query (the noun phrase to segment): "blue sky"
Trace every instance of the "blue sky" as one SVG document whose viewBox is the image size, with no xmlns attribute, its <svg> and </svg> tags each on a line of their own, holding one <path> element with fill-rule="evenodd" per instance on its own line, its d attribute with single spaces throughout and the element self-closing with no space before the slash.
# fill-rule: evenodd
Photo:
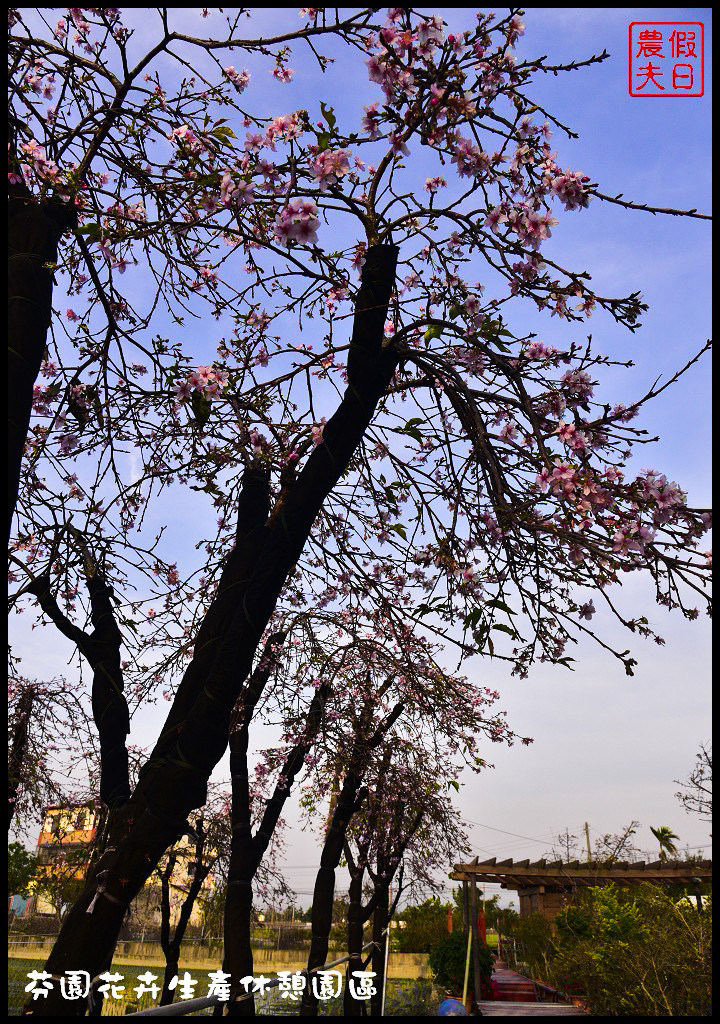
<svg viewBox="0 0 720 1024">
<path fill-rule="evenodd" d="M 585 820 L 596 833 L 617 831 L 633 818 L 640 820 L 639 846 L 654 849 L 648 825 L 668 824 L 693 849 L 709 841 L 704 824 L 685 815 L 674 797 L 674 780 L 688 775 L 698 744 L 710 736 L 709 625 L 704 619 L 691 624 L 655 605 L 647 582 L 632 575 L 624 585 L 618 602 L 628 611 L 646 613 L 667 640 L 665 648 L 627 637 L 639 664 L 634 679 L 627 678 L 620 665 L 589 642 L 572 651 L 580 667 L 573 673 L 539 665 L 525 681 L 510 678 L 505 666 L 475 660 L 465 669 L 470 677 L 499 689 L 513 729 L 536 740 L 531 747 L 493 748 L 486 753 L 496 770 L 468 780 L 459 799 L 478 856 L 538 857 L 550 848 L 550 836 L 566 827 L 578 836 Z M 532 96 L 581 137 L 569 141 L 557 130 L 552 141 L 561 165 L 590 175 L 604 193 L 656 206 L 710 211 L 710 96 L 711 18 L 709 9 L 591 9 L 529 8 L 523 16 L 526 32 L 517 49 L 518 58 L 547 54 L 551 63 L 561 64 L 607 50 L 611 59 L 571 74 L 547 75 L 533 86 Z M 601 379 L 602 390 L 613 403 L 635 398 L 659 376 L 674 372 L 710 336 L 710 228 L 707 222 L 625 210 L 594 200 L 586 212 L 563 214 L 544 253 L 564 265 L 590 271 L 597 290 L 608 295 L 640 290 L 651 309 L 634 335 L 599 313 L 582 329 L 519 308 L 510 326 L 516 334 L 532 329 L 551 345 L 592 333 L 599 351 L 636 362 L 632 370 L 607 369 Z M 699 507 L 710 502 L 710 366 L 707 358 L 645 409 L 642 425 L 662 440 L 642 453 L 635 468 L 657 468 L 688 490 L 690 503 Z M 647 100 L 627 95 L 628 24 L 653 20 L 705 23 L 705 97 Z M 378 87 L 367 84 L 361 63 L 339 62 L 324 78 L 299 50 L 292 86 L 281 86 L 260 65 L 243 100 L 269 114 L 330 101 L 339 115 L 358 117 L 363 107 L 381 96 Z M 49 628 L 38 645 L 29 612 L 13 626 L 24 675 L 48 678 L 65 670 L 71 646 Z M 292 838 L 287 877 L 307 904 L 317 858 L 313 837 L 299 833 Z M 297 9 L 255 9 L 246 32 L 277 31 L 299 24 Z M 195 507 L 194 494 L 179 518 L 167 501 L 163 512 L 180 561 L 191 556 L 180 536 Z M 163 702 L 135 719 L 131 741 L 142 744 L 153 741 L 166 708 Z M 451 31 L 468 27 L 474 11 L 442 8 Z M 197 11 L 177 11 L 186 27 L 209 32 L 217 15 L 203 23 Z M 606 635 L 616 629 L 600 609 L 593 623 Z M 138 36 L 152 37 L 139 15 L 129 11 L 127 20 L 138 19 Z M 238 57 L 235 65 L 255 71 L 253 61 Z M 228 777 L 224 760 L 215 775 Z"/>
</svg>

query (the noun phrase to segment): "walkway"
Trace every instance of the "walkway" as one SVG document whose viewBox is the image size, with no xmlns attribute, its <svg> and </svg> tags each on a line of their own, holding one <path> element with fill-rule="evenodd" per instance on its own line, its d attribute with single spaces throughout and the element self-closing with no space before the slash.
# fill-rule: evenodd
<svg viewBox="0 0 720 1024">
<path fill-rule="evenodd" d="M 585 1015 L 585 1011 L 578 1007 L 570 1005 L 547 1003 L 521 1002 L 482 1001 L 480 1007 L 483 1016 L 512 1015 L 527 1016 L 548 1015 Z"/>
<path fill-rule="evenodd" d="M 585 1011 L 579 1007 L 562 1003 L 536 1001 L 537 991 L 533 981 L 507 968 L 505 962 L 497 961 L 492 976 L 497 997 L 492 1001 L 482 1001 L 480 1007 L 483 1015 L 516 1015 L 520 1016 L 553 1015 L 585 1015 Z"/>
</svg>

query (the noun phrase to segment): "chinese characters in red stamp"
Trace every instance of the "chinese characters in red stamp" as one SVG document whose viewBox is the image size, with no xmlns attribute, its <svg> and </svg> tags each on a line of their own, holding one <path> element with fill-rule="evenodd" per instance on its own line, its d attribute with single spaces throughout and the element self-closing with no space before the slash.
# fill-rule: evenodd
<svg viewBox="0 0 720 1024">
<path fill-rule="evenodd" d="M 629 25 L 629 92 L 632 97 L 701 97 L 704 93 L 704 27 L 702 23 L 666 22 L 634 22 Z"/>
</svg>

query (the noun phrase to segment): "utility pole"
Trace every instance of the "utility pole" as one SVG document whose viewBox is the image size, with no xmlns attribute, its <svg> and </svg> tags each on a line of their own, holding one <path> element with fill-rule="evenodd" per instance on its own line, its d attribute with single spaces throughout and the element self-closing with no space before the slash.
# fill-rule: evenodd
<svg viewBox="0 0 720 1024">
<path fill-rule="evenodd" d="M 589 830 L 589 826 L 588 822 L 584 822 L 584 827 L 586 840 L 588 863 L 592 862 L 592 855 L 591 850 Z"/>
</svg>

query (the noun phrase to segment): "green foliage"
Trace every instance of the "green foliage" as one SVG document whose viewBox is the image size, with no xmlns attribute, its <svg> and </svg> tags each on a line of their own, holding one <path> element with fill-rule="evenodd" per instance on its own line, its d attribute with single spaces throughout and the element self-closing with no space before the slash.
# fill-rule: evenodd
<svg viewBox="0 0 720 1024">
<path fill-rule="evenodd" d="M 541 914 L 532 914 L 525 916 L 517 916 L 512 925 L 512 937 L 520 945 L 521 953 L 521 960 L 526 966 L 531 976 L 541 979 L 547 977 L 548 969 L 548 959 L 553 949 L 553 930 L 551 922 Z"/>
<path fill-rule="evenodd" d="M 659 851 L 660 860 L 667 860 L 668 855 L 675 856 L 677 853 L 677 847 L 674 841 L 680 838 L 667 826 L 660 826 L 657 828 L 650 827 L 650 830 L 658 842 L 660 850 Z"/>
<path fill-rule="evenodd" d="M 28 897 L 30 889 L 30 883 L 35 875 L 37 869 L 38 861 L 36 857 L 25 849 L 19 842 L 14 842 L 8 846 L 8 898 L 17 895 Z"/>
<path fill-rule="evenodd" d="M 88 863 L 89 852 L 86 848 L 64 851 L 60 851 L 55 862 L 47 865 L 40 865 L 33 887 L 34 892 L 45 897 L 53 905 L 59 920 L 63 919 L 67 911 L 78 899 L 84 886 L 84 879 Z"/>
<path fill-rule="evenodd" d="M 428 953 L 448 936 L 448 912 L 450 905 L 442 902 L 436 897 L 427 900 L 417 906 L 408 907 L 400 916 L 405 923 L 404 928 L 398 930 L 398 944 L 401 952 L 419 952 Z M 460 910 L 456 907 L 453 911 L 453 929 L 459 928 L 462 920 Z"/>
<path fill-rule="evenodd" d="M 191 396 L 191 405 L 194 416 L 194 420 L 197 427 L 201 430 L 207 422 L 210 416 L 212 408 L 211 403 L 198 392 L 194 391 Z"/>
<path fill-rule="evenodd" d="M 500 935 L 507 936 L 511 935 L 517 921 L 519 921 L 519 914 L 511 907 L 501 907 L 499 904 L 500 897 L 496 894 L 492 898 L 484 900 L 483 907 L 488 926 L 495 929 Z"/>
<path fill-rule="evenodd" d="M 512 926 L 512 936 L 517 944 L 519 956 L 531 974 L 568 993 L 582 995 L 592 1015 L 619 1016 L 703 1016 L 710 1005 L 711 991 L 710 969 L 711 901 L 706 898 L 704 914 L 700 914 L 691 898 L 647 883 L 632 887 L 598 886 L 579 892 L 573 903 L 556 916 L 556 932 L 540 914 L 517 919 Z"/>
<path fill-rule="evenodd" d="M 608 887 L 591 889 L 579 900 L 577 920 L 585 919 L 585 926 L 571 928 L 567 911 L 558 934 L 557 950 L 552 967 L 554 978 L 571 977 L 583 992 L 592 1013 L 613 1016 L 683 1016 L 704 1015 L 710 1004 L 711 993 L 710 968 L 711 905 L 709 901 L 702 916 L 688 898 L 675 899 L 660 887 L 645 884 L 631 889 Z"/>
<path fill-rule="evenodd" d="M 198 893 L 197 902 L 202 918 L 202 927 L 203 937 L 209 936 L 218 937 L 223 935 L 224 919 L 224 911 L 227 888 L 227 884 L 223 881 L 208 890 L 203 889 Z"/>
<path fill-rule="evenodd" d="M 462 993 L 464 981 L 467 952 L 467 933 L 457 929 L 451 935 L 447 935 L 431 949 L 429 959 L 430 966 L 436 983 L 453 993 Z M 482 998 L 490 997 L 490 985 L 494 958 L 487 947 L 481 946 L 479 951 L 482 988 Z M 469 983 L 469 988 L 473 989 L 473 970 L 471 961 Z"/>
</svg>

